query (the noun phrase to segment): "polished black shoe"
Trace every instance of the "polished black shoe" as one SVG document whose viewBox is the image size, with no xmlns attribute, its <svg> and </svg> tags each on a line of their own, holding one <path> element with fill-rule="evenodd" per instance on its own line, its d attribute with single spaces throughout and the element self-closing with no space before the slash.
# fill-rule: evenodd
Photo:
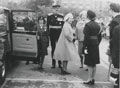
<svg viewBox="0 0 120 88">
<path fill-rule="evenodd" d="M 85 71 L 88 71 L 88 69 L 85 69 Z"/>
<path fill-rule="evenodd" d="M 39 62 L 37 61 L 33 61 L 33 64 L 39 64 Z"/>
<path fill-rule="evenodd" d="M 65 70 L 64 72 L 63 68 L 59 68 L 61 69 L 61 75 L 65 75 Z"/>
<path fill-rule="evenodd" d="M 79 67 L 82 68 L 83 68 L 83 66 Z"/>
<path fill-rule="evenodd" d="M 44 70 L 44 68 L 43 67 L 39 65 L 38 68 L 40 70 Z"/>
<path fill-rule="evenodd" d="M 53 69 L 57 67 L 55 66 L 50 67 Z"/>
<path fill-rule="evenodd" d="M 114 85 L 114 87 L 112 88 L 119 88 L 119 85 Z"/>
<path fill-rule="evenodd" d="M 67 75 L 72 74 L 66 71 L 63 72 Z"/>
<path fill-rule="evenodd" d="M 28 62 L 27 60 L 26 65 L 29 65 L 29 61 Z"/>
<path fill-rule="evenodd" d="M 41 70 L 45 69 L 43 67 L 39 67 L 40 71 Z"/>
<path fill-rule="evenodd" d="M 95 80 L 94 79 L 86 82 L 83 82 L 83 84 L 94 85 Z"/>
<path fill-rule="evenodd" d="M 62 66 L 60 65 L 57 67 L 62 68 Z"/>
</svg>

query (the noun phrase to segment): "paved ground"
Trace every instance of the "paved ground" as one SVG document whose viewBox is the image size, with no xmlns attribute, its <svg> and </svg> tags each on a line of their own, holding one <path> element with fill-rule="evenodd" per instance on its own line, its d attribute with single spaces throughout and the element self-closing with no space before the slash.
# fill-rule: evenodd
<svg viewBox="0 0 120 88">
<path fill-rule="evenodd" d="M 90 85 L 92 86 L 84 85 L 80 82 L 69 82 L 64 80 L 58 81 L 53 81 L 55 80 L 50 81 L 46 80 L 48 81 L 35 81 L 37 80 L 31 81 L 32 80 L 28 81 L 29 80 L 25 81 L 27 80 L 21 80 L 17 81 L 19 80 L 15 80 L 9 81 L 9 79 L 6 83 L 6 85 L 2 88 L 113 88 L 112 85 L 104 83 L 105 84 L 101 83 L 96 83 L 94 86 Z"/>
<path fill-rule="evenodd" d="M 103 39 L 100 45 L 100 49 L 101 65 L 100 63 L 97 67 L 97 71 L 95 79 L 96 79 L 96 84 L 93 86 L 91 86 L 83 85 L 82 82 L 87 80 L 87 71 L 85 71 L 85 68 L 81 69 L 79 68 L 80 66 L 79 60 L 76 60 L 76 59 L 68 64 L 68 71 L 73 74 L 64 76 L 60 75 L 60 70 L 59 68 L 51 69 L 51 63 L 50 48 L 48 48 L 49 54 L 50 55 L 46 56 L 44 64 L 44 71 L 40 71 L 38 70 L 38 66 L 35 64 L 31 64 L 27 65 L 26 66 L 24 61 L 17 63 L 16 67 L 7 75 L 7 77 L 6 81 L 2 87 L 3 88 L 113 88 L 111 83 L 107 81 L 108 67 L 109 67 L 108 58 L 106 54 L 105 53 L 108 46 L 108 41 L 107 41 Z"/>
</svg>

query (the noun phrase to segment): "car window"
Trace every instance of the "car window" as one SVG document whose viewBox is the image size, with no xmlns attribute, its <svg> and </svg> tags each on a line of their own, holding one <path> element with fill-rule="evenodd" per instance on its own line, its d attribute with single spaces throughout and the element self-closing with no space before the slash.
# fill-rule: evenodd
<svg viewBox="0 0 120 88">
<path fill-rule="evenodd" d="M 19 31 L 28 32 L 32 32 L 36 31 L 36 27 L 35 29 L 36 23 L 36 17 L 34 12 L 13 12 L 13 16 L 14 26 L 14 31 Z"/>
<path fill-rule="evenodd" d="M 6 22 L 7 18 L 6 15 L 4 13 L 0 13 L 0 32 L 5 32 L 6 30 L 7 24 L 7 20 Z"/>
</svg>

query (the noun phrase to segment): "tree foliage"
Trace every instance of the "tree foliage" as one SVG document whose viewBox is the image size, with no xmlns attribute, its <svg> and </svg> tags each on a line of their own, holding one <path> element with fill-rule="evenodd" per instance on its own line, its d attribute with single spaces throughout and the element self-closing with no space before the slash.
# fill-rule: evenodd
<svg viewBox="0 0 120 88">
<path fill-rule="evenodd" d="M 31 0 L 27 2 L 26 5 L 27 8 L 35 10 L 39 10 L 40 8 L 38 7 L 43 6 L 47 7 L 52 5 L 53 4 L 53 0 Z"/>
</svg>

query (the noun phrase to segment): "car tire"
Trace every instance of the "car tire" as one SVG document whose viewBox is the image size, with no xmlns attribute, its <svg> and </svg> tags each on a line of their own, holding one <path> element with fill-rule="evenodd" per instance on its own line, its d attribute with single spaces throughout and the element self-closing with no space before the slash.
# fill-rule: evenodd
<svg viewBox="0 0 120 88">
<path fill-rule="evenodd" d="M 0 84 L 1 86 L 4 82 L 6 77 L 6 67 L 4 61 L 0 67 Z"/>
</svg>

